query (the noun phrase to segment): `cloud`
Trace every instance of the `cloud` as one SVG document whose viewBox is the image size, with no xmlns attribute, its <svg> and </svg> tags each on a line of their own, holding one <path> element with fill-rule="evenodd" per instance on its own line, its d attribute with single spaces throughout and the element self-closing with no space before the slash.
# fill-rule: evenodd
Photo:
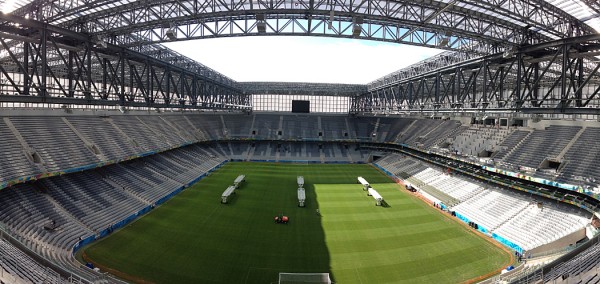
<svg viewBox="0 0 600 284">
<path fill-rule="evenodd" d="M 167 43 L 167 46 L 237 81 L 315 82 L 324 83 L 338 83 L 365 84 L 378 78 L 409 65 L 430 57 L 441 52 L 441 50 L 390 43 L 350 39 L 342 39 L 325 37 L 285 36 L 252 36 L 245 37 L 219 38 Z"/>
</svg>

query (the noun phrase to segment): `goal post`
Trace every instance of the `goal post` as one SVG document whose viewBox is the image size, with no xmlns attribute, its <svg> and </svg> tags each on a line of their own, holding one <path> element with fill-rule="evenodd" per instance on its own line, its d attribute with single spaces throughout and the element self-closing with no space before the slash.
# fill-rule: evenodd
<svg viewBox="0 0 600 284">
<path fill-rule="evenodd" d="M 312 283 L 327 284 L 331 284 L 332 282 L 330 278 L 329 273 L 279 273 L 279 279 L 278 284 L 291 284 Z"/>
</svg>

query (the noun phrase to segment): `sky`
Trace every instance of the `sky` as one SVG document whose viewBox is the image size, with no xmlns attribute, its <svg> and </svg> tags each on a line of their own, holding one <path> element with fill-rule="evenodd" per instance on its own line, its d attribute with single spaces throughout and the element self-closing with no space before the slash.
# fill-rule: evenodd
<svg viewBox="0 0 600 284">
<path fill-rule="evenodd" d="M 322 37 L 292 36 L 247 36 L 241 37 L 207 39 L 166 43 L 164 45 L 209 67 L 239 82 L 257 81 L 365 84 L 400 69 L 442 52 L 442 50 L 391 43 L 363 40 Z"/>
</svg>

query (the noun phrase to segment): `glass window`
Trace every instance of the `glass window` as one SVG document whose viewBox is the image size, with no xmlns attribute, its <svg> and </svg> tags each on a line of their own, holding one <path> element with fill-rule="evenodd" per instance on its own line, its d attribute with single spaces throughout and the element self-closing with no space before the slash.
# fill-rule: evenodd
<svg viewBox="0 0 600 284">
<path fill-rule="evenodd" d="M 317 113 L 348 113 L 350 105 L 350 97 L 336 96 L 319 96 L 297 95 L 252 95 L 251 100 L 253 108 L 253 111 L 261 111 L 276 112 L 280 111 L 285 112 L 291 112 L 292 106 L 292 100 L 306 100 L 310 101 L 310 111 Z"/>
</svg>

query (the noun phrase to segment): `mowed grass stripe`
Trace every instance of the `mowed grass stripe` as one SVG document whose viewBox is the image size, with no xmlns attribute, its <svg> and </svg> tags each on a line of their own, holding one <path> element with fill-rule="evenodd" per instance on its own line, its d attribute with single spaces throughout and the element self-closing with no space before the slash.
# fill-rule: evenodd
<svg viewBox="0 0 600 284">
<path fill-rule="evenodd" d="M 124 229 L 86 248 L 85 252 L 95 262 L 156 283 L 275 283 L 279 272 L 330 272 L 337 283 L 456 283 L 495 270 L 509 261 L 510 256 L 404 191 L 383 174 L 368 165 L 337 165 L 250 163 L 228 163 L 224 167 Z M 247 180 L 229 205 L 220 204 L 220 194 L 240 174 L 246 174 Z M 356 176 L 364 176 L 391 206 L 386 208 L 375 206 L 375 202 L 356 182 Z M 296 178 L 299 174 L 305 177 L 307 196 L 307 208 L 297 208 Z M 288 225 L 275 225 L 272 218 L 280 212 L 291 217 Z M 321 218 L 314 213 L 317 207 L 323 213 Z"/>
<path fill-rule="evenodd" d="M 486 271 L 481 271 L 471 264 L 478 264 L 483 267 L 487 264 L 480 261 L 482 257 L 468 248 L 466 249 L 461 249 L 448 253 L 433 255 L 427 258 L 417 257 L 423 254 L 410 254 L 400 255 L 404 258 L 409 260 L 385 264 L 385 259 L 389 259 L 389 255 L 382 255 L 378 256 L 379 261 L 370 258 L 367 265 L 355 268 L 362 279 L 368 279 L 368 283 L 458 283 L 457 279 L 470 279 L 473 273 L 483 274 Z M 355 279 L 344 277 L 351 274 L 349 270 L 348 273 L 340 273 L 340 277 L 336 279 L 339 283 L 356 283 Z M 439 276 L 443 273 L 444 277 Z"/>
<path fill-rule="evenodd" d="M 357 221 L 380 221 L 382 216 L 386 216 L 376 212 L 358 213 L 339 213 L 341 207 L 327 207 L 327 218 L 326 222 L 334 222 Z M 421 219 L 422 216 L 423 219 L 430 218 L 430 214 L 427 213 L 422 210 L 413 209 L 411 210 L 398 210 L 398 212 L 402 212 L 402 215 L 398 214 L 399 215 L 389 216 L 390 219 L 387 219 L 387 221 L 391 221 L 395 220 L 400 222 L 405 221 L 411 219 Z M 369 203 L 368 205 L 375 205 L 373 202 L 373 204 Z M 335 212 L 337 208 L 338 212 Z M 437 220 L 436 218 L 431 220 Z"/>
<path fill-rule="evenodd" d="M 372 229 L 366 229 L 356 230 L 354 227 L 347 230 L 328 230 L 329 234 L 327 236 L 328 240 L 333 242 L 349 240 L 365 240 L 365 241 L 382 238 L 394 237 L 402 239 L 410 235 L 414 235 L 416 231 L 420 233 L 428 232 L 432 234 L 446 230 L 451 227 L 445 226 L 432 226 L 431 223 L 419 224 L 408 227 L 391 227 L 387 229 L 376 228 Z"/>
<path fill-rule="evenodd" d="M 456 262 L 464 262 L 460 255 L 470 255 L 477 250 L 474 245 L 461 246 L 459 247 L 455 245 L 447 246 L 441 246 L 437 249 L 426 250 L 432 246 L 424 246 L 421 244 L 405 249 L 400 248 L 385 250 L 378 250 L 366 252 L 353 252 L 343 253 L 344 257 L 333 261 L 333 265 L 348 266 L 352 266 L 352 264 L 360 264 L 359 267 L 379 267 L 382 269 L 387 266 L 400 265 L 408 265 L 416 263 L 423 263 L 430 262 L 426 265 L 435 267 L 439 265 L 440 261 L 447 261 L 449 256 Z M 440 260 L 435 259 L 440 258 Z"/>
</svg>

